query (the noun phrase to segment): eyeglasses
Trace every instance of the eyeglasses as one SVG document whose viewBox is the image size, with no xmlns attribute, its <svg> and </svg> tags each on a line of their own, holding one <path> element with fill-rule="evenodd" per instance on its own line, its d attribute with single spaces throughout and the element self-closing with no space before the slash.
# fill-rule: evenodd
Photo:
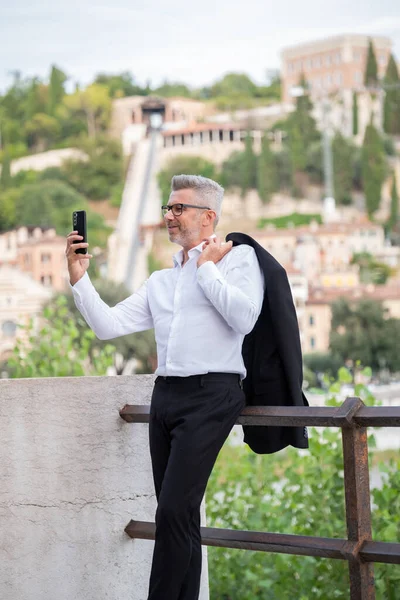
<svg viewBox="0 0 400 600">
<path fill-rule="evenodd" d="M 209 207 L 180 203 L 175 203 L 177 204 L 169 205 L 163 205 L 161 208 L 163 216 L 164 216 L 169 212 L 167 211 L 171 211 L 174 216 L 181 216 L 184 208 L 196 208 L 206 210 L 213 210 Z"/>
</svg>

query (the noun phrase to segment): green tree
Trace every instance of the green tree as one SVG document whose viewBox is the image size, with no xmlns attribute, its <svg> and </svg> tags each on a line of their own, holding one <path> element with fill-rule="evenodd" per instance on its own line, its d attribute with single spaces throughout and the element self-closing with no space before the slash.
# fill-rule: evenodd
<svg viewBox="0 0 400 600">
<path fill-rule="evenodd" d="M 88 137 L 95 138 L 101 131 L 105 131 L 108 127 L 111 110 L 111 101 L 108 88 L 104 85 L 93 83 L 83 90 L 78 90 L 64 99 L 64 103 L 71 112 L 76 115 L 83 114 L 86 119 Z"/>
<path fill-rule="evenodd" d="M 392 273 L 392 270 L 388 264 L 377 261 L 372 255 L 366 252 L 354 254 L 351 261 L 351 264 L 357 264 L 360 268 L 360 279 L 362 283 L 372 283 L 378 285 L 384 285 Z"/>
<path fill-rule="evenodd" d="M 61 296 L 51 305 L 44 309 L 39 329 L 32 319 L 26 329 L 26 337 L 18 341 L 12 355 L 8 361 L 7 367 L 14 378 L 77 376 L 90 375 L 105 375 L 108 367 L 112 365 L 115 349 L 110 343 L 100 349 L 92 347 L 96 336 L 89 328 L 83 332 L 79 332 L 67 307 L 66 298 Z"/>
<path fill-rule="evenodd" d="M 275 154 L 275 158 L 277 167 L 279 189 L 287 191 L 293 189 L 293 170 L 292 166 L 290 153 L 287 147 L 285 147 L 280 151 Z"/>
<path fill-rule="evenodd" d="M 206 493 L 207 525 L 211 527 L 336 538 L 346 538 L 343 480 L 343 459 L 340 429 L 310 427 L 310 451 L 300 453 L 292 447 L 272 455 L 255 455 L 244 445 L 226 443 L 220 453 L 208 484 Z M 210 547 L 208 551 L 210 594 L 212 598 L 227 600 L 299 600 L 348 598 L 349 590 L 348 566 L 342 561 L 272 553 Z M 400 462 L 398 458 L 387 465 L 380 461 L 378 469 L 386 471 L 384 488 L 373 491 L 373 513 L 374 537 L 380 540 L 394 542 L 400 534 L 400 525 L 395 516 L 399 506 L 400 479 L 399 474 Z M 377 570 L 376 581 L 381 598 L 396 598 L 394 590 L 398 590 L 398 574 L 393 569 Z M 331 384 L 328 405 L 339 406 L 336 396 L 340 388 L 339 381 Z M 356 395 L 361 395 L 367 404 L 373 404 L 374 400 L 362 386 L 357 386 Z M 346 369 L 340 369 L 340 382 L 349 382 L 352 378 Z"/>
<path fill-rule="evenodd" d="M 307 149 L 314 143 L 320 141 L 320 135 L 317 129 L 315 120 L 312 115 L 313 106 L 309 95 L 306 81 L 302 78 L 298 84 L 303 89 L 303 94 L 297 97 L 295 109 L 289 116 L 286 121 L 284 127 L 287 132 L 287 140 L 293 172 L 293 177 L 296 172 L 305 170 L 307 165 Z"/>
<path fill-rule="evenodd" d="M 359 129 L 359 124 L 358 103 L 358 96 L 356 92 L 354 90 L 352 100 L 353 103 L 352 106 L 352 131 L 354 136 L 358 135 Z"/>
<path fill-rule="evenodd" d="M 12 179 L 11 174 L 11 165 L 10 156 L 6 150 L 3 154 L 3 158 L 2 162 L 0 178 L 0 189 L 5 189 L 9 187 L 11 183 Z"/>
<path fill-rule="evenodd" d="M 382 139 L 377 129 L 370 123 L 366 128 L 362 149 L 361 158 L 362 181 L 363 189 L 366 201 L 366 206 L 368 214 L 371 218 L 380 205 L 381 199 L 381 191 L 387 170 L 385 154 Z"/>
<path fill-rule="evenodd" d="M 311 181 L 317 184 L 322 184 L 324 180 L 323 151 L 322 142 L 323 141 L 319 140 L 312 143 L 306 148 L 305 155 L 305 169 L 309 176 Z"/>
<path fill-rule="evenodd" d="M 167 205 L 171 190 L 171 180 L 174 175 L 177 175 L 182 173 L 190 175 L 201 175 L 215 180 L 217 177 L 216 168 L 214 164 L 200 156 L 191 156 L 184 154 L 171 158 L 162 170 L 157 175 L 158 184 L 161 191 L 162 203 Z"/>
<path fill-rule="evenodd" d="M 383 126 L 384 130 L 387 134 L 396 135 L 400 135 L 400 80 L 397 65 L 393 55 L 391 54 L 387 67 L 384 80 L 385 90 L 384 105 Z"/>
<path fill-rule="evenodd" d="M 47 111 L 50 116 L 55 116 L 57 107 L 61 104 L 64 97 L 65 93 L 64 85 L 68 78 L 64 72 L 59 69 L 54 65 L 52 65 L 51 69 L 49 86 L 48 91 L 48 104 Z"/>
<path fill-rule="evenodd" d="M 190 98 L 192 95 L 190 90 L 186 84 L 177 82 L 168 82 L 167 79 L 164 83 L 153 91 L 154 94 L 163 97 L 185 97 Z"/>
<path fill-rule="evenodd" d="M 89 243 L 93 246 L 104 246 L 111 229 L 105 225 L 102 216 L 90 210 L 86 198 L 65 182 L 52 180 L 44 180 L 22 187 L 16 199 L 15 209 L 16 213 L 16 222 L 20 225 L 35 225 L 44 227 L 49 226 L 55 227 L 58 235 L 64 235 L 72 229 L 72 211 L 77 210 L 86 210 L 89 232 Z"/>
<path fill-rule="evenodd" d="M 263 98 L 273 101 L 280 102 L 282 94 L 281 89 L 281 79 L 279 73 L 278 73 L 269 78 L 268 84 L 263 86 L 258 86 L 255 92 L 255 98 Z"/>
<path fill-rule="evenodd" d="M 369 39 L 367 56 L 364 78 L 364 83 L 367 88 L 370 87 L 375 88 L 378 84 L 378 69 L 376 57 L 373 43 L 371 38 Z"/>
<path fill-rule="evenodd" d="M 36 77 L 35 77 L 27 81 L 25 96 L 21 104 L 24 114 L 24 120 L 29 120 L 33 118 L 36 113 L 46 113 L 48 101 L 48 87 Z"/>
<path fill-rule="evenodd" d="M 353 163 L 354 151 L 353 145 L 340 133 L 336 132 L 332 142 L 333 163 L 334 171 L 334 181 L 335 199 L 340 204 L 350 204 L 352 200 Z"/>
<path fill-rule="evenodd" d="M 399 221 L 399 198 L 397 190 L 396 177 L 395 173 L 393 173 L 393 178 L 392 182 L 391 195 L 390 216 L 387 225 L 387 229 L 390 231 L 394 229 Z"/>
<path fill-rule="evenodd" d="M 350 304 L 346 299 L 342 298 L 332 304 L 332 318 L 330 338 L 330 351 L 341 358 L 344 364 L 349 359 L 360 361 L 362 365 L 370 365 L 372 369 L 378 371 L 381 367 L 382 360 L 390 372 L 400 372 L 400 356 L 398 350 L 398 341 L 400 334 L 400 319 L 387 318 L 383 306 L 378 302 L 368 299 L 363 299 L 356 303 Z"/>
<path fill-rule="evenodd" d="M 211 97 L 225 96 L 228 97 L 236 95 L 254 97 L 256 93 L 257 89 L 256 85 L 246 73 L 228 73 L 211 87 Z"/>
<path fill-rule="evenodd" d="M 79 161 L 71 160 L 65 162 L 61 170 L 66 177 L 69 183 L 79 192 L 94 200 L 104 199 L 109 198 L 115 185 L 120 183 L 123 179 L 123 161 L 121 145 L 119 141 L 102 136 L 98 136 L 95 140 L 91 139 L 87 139 L 77 145 L 88 157 L 89 161 Z"/>
<path fill-rule="evenodd" d="M 9 188 L 5 190 L 0 189 L 0 232 L 6 231 L 13 228 L 17 224 L 16 211 L 16 207 L 20 192 L 17 188 Z"/>
<path fill-rule="evenodd" d="M 226 189 L 235 187 L 240 188 L 241 184 L 241 167 L 243 160 L 244 151 L 233 151 L 230 155 L 223 163 L 221 167 L 221 171 L 220 178 L 221 183 Z"/>
<path fill-rule="evenodd" d="M 113 98 L 138 95 L 146 95 L 149 91 L 135 83 L 133 75 L 129 71 L 125 71 L 119 74 L 113 74 L 99 73 L 96 77 L 94 83 L 104 86 L 108 88 L 110 97 Z"/>
<path fill-rule="evenodd" d="M 277 167 L 274 154 L 271 147 L 267 132 L 265 132 L 262 141 L 261 152 L 258 158 L 257 169 L 257 176 L 258 192 L 260 197 L 263 202 L 269 202 L 273 193 L 277 191 L 278 187 L 277 174 Z"/>
<path fill-rule="evenodd" d="M 254 151 L 253 144 L 253 139 L 250 131 L 248 131 L 245 140 L 245 147 L 240 168 L 240 178 L 241 182 L 240 184 L 242 197 L 244 197 L 249 190 L 257 188 L 257 157 Z"/>
<path fill-rule="evenodd" d="M 39 152 L 48 149 L 53 144 L 60 134 L 60 126 L 57 120 L 53 117 L 43 113 L 36 113 L 25 125 L 25 132 L 27 137 L 28 145 Z"/>
</svg>

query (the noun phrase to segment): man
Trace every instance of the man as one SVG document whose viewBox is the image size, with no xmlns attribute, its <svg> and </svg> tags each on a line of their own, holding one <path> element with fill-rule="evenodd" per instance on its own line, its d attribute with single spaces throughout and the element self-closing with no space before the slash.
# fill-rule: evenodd
<svg viewBox="0 0 400 600">
<path fill-rule="evenodd" d="M 91 255 L 75 254 L 75 249 L 89 246 L 83 242 L 72 244 L 79 239 L 75 231 L 68 235 L 66 252 L 71 284 L 76 305 L 89 325 L 100 339 L 109 339 L 154 327 L 157 346 L 158 361 L 157 376 L 151 401 L 149 435 L 153 475 L 158 505 L 156 515 L 156 534 L 148 600 L 197 600 L 199 593 L 201 566 L 200 506 L 217 455 L 245 404 L 241 383 L 246 373 L 241 351 L 244 337 L 253 329 L 261 310 L 263 299 L 263 279 L 255 252 L 248 244 L 232 247 L 232 242 L 223 243 L 213 234 L 220 215 L 224 189 L 219 184 L 205 177 L 181 175 L 173 177 L 171 196 L 163 211 L 170 240 L 183 248 L 174 255 L 174 267 L 153 273 L 137 292 L 111 309 L 100 299 L 86 272 Z"/>
</svg>

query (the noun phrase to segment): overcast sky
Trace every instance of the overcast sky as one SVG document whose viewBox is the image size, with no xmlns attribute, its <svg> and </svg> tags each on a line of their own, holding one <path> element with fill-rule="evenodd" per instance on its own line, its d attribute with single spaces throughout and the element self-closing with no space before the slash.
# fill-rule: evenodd
<svg viewBox="0 0 400 600">
<path fill-rule="evenodd" d="M 131 71 L 141 85 L 149 79 L 154 86 L 166 79 L 170 81 L 182 81 L 194 86 L 209 84 L 228 71 L 246 72 L 259 83 L 265 82 L 267 69 L 280 68 L 280 49 L 298 43 L 343 33 L 363 33 L 389 36 L 393 40 L 396 58 L 400 62 L 400 2 L 396 0 L 324 0 L 229 0 L 167 0 L 115 0 L 111 1 L 77 0 L 0 0 L 0 92 L 11 83 L 10 71 L 19 70 L 25 75 L 47 77 L 51 63 L 67 72 L 73 82 L 89 83 L 98 72 L 112 72 Z"/>
</svg>

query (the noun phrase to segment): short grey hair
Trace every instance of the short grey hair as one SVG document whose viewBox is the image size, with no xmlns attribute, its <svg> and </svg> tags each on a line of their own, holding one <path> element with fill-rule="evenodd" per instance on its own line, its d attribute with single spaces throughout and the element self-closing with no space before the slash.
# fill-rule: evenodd
<svg viewBox="0 0 400 600">
<path fill-rule="evenodd" d="M 224 188 L 219 184 L 213 180 L 199 175 L 191 175 L 181 174 L 173 177 L 171 181 L 171 192 L 186 189 L 191 189 L 195 190 L 196 195 L 201 205 L 208 206 L 216 212 L 215 226 L 217 225 L 221 214 L 222 203 L 224 194 Z"/>
</svg>

